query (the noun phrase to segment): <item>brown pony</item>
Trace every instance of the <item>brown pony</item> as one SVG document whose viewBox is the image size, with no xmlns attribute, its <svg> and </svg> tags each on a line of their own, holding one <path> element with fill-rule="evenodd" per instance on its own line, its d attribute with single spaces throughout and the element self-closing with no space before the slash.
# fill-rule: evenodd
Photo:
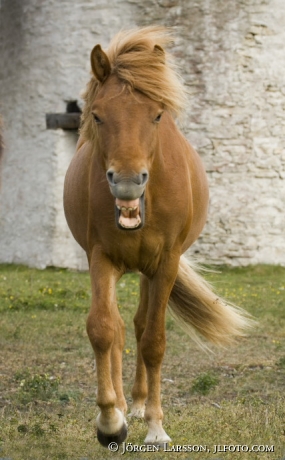
<svg viewBox="0 0 285 460">
<path fill-rule="evenodd" d="M 160 401 L 161 365 L 165 349 L 165 314 L 168 303 L 176 316 L 215 344 L 226 344 L 233 335 L 239 335 L 248 322 L 243 312 L 222 302 L 188 264 L 182 254 L 198 237 L 206 221 L 208 204 L 208 188 L 206 176 L 200 158 L 178 129 L 173 118 L 185 104 L 185 94 L 181 82 L 163 47 L 170 42 L 169 33 L 159 26 L 118 33 L 105 53 L 98 44 L 91 53 L 92 78 L 86 89 L 81 132 L 76 152 L 66 175 L 64 195 L 64 204 L 67 221 L 76 240 L 86 252 L 89 262 L 92 291 L 92 304 L 87 323 L 87 332 L 95 353 L 98 383 L 97 402 L 100 412 L 97 418 L 97 433 L 99 442 L 106 447 L 111 442 L 121 443 L 127 436 L 125 417 L 127 406 L 122 387 L 122 352 L 124 345 L 124 325 L 118 310 L 115 291 L 116 283 L 126 271 L 137 271 L 141 273 L 139 306 L 134 320 L 137 343 L 137 368 L 132 394 L 133 401 L 131 415 L 144 418 L 149 426 L 145 443 L 165 443 L 171 440 L 162 427 L 163 414 Z"/>
</svg>

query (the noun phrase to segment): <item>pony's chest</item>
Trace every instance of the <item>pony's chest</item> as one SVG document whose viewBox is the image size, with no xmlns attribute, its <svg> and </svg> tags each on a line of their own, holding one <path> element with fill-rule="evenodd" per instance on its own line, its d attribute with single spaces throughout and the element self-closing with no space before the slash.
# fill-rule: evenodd
<svg viewBox="0 0 285 460">
<path fill-rule="evenodd" d="M 138 270 L 146 274 L 151 274 L 156 271 L 160 261 L 162 252 L 163 244 L 162 238 L 158 235 L 153 235 L 149 234 L 147 238 L 146 238 L 140 234 L 131 234 L 134 232 L 127 232 L 114 239 L 111 244 L 110 241 L 106 242 L 105 249 L 111 259 L 118 266 L 123 266 L 126 270 L 130 270 L 134 271 Z"/>
</svg>

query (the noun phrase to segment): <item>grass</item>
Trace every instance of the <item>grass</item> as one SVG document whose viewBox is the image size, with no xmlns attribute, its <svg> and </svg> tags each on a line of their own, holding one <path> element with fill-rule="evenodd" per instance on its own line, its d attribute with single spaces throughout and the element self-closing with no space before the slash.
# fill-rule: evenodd
<svg viewBox="0 0 285 460">
<path fill-rule="evenodd" d="M 193 393 L 197 393 L 203 395 L 208 395 L 212 388 L 213 388 L 219 383 L 219 379 L 214 375 L 210 373 L 205 373 L 198 375 L 194 380 L 192 386 L 192 391 Z"/>
<path fill-rule="evenodd" d="M 270 266 L 257 266 L 245 268 L 220 267 L 220 273 L 208 273 L 207 278 L 213 283 L 220 294 L 249 311 L 257 320 L 257 324 L 247 337 L 228 349 L 213 349 L 213 353 L 204 353 L 181 331 L 169 315 L 166 320 L 167 336 L 167 349 L 162 372 L 162 400 L 165 414 L 164 427 L 173 440 L 172 450 L 178 445 L 194 445 L 194 452 L 126 452 L 123 458 L 164 459 L 229 459 L 236 458 L 281 460 L 285 455 L 285 268 Z M 53 268 L 41 271 L 20 266 L 1 265 L 0 273 L 0 459 L 23 460 L 85 460 L 122 458 L 122 449 L 118 453 L 110 452 L 98 444 L 94 429 L 96 413 L 96 380 L 93 355 L 85 330 L 85 322 L 90 302 L 89 274 Z M 119 307 L 128 329 L 124 354 L 124 381 L 125 391 L 129 404 L 135 366 L 135 345 L 132 321 L 137 303 L 139 282 L 137 275 L 127 274 L 118 284 Z M 129 427 L 128 443 L 142 445 L 147 430 L 144 421 L 128 419 Z M 214 452 L 214 445 L 264 446 L 262 452 Z M 198 446 L 207 446 L 206 451 L 198 452 Z"/>
</svg>

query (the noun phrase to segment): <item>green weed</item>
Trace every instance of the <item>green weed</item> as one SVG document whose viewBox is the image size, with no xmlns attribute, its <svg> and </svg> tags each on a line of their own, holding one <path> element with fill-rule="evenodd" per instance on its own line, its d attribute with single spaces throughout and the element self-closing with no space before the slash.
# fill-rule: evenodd
<svg viewBox="0 0 285 460">
<path fill-rule="evenodd" d="M 193 393 L 197 393 L 203 395 L 207 395 L 210 391 L 212 389 L 218 385 L 219 381 L 219 380 L 216 376 L 211 373 L 203 373 L 195 378 L 191 388 Z"/>
<path fill-rule="evenodd" d="M 22 403 L 26 404 L 30 402 L 35 400 L 39 400 L 46 401 L 52 398 L 56 392 L 57 392 L 60 380 L 58 377 L 51 376 L 48 374 L 37 374 L 31 375 L 27 370 L 22 373 L 17 373 L 15 378 L 19 383 L 19 399 Z"/>
<path fill-rule="evenodd" d="M 282 356 L 277 362 L 277 366 L 280 368 L 285 369 L 285 356 Z"/>
</svg>

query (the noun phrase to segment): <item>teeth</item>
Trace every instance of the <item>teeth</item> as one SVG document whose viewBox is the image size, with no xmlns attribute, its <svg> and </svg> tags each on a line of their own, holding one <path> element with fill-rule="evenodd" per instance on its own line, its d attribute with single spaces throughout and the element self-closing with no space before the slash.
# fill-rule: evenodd
<svg viewBox="0 0 285 460">
<path fill-rule="evenodd" d="M 130 228 L 134 228 L 138 227 L 141 221 L 139 220 L 141 219 L 138 219 L 136 225 L 130 226 L 132 227 L 124 225 L 121 221 L 120 224 L 122 227 L 130 229 Z"/>
<path fill-rule="evenodd" d="M 132 207 L 128 207 L 122 206 L 122 207 L 118 205 L 117 204 L 117 209 L 121 211 L 125 211 L 124 212 L 126 211 L 130 212 L 135 211 L 138 207 L 139 206 Z"/>
</svg>

